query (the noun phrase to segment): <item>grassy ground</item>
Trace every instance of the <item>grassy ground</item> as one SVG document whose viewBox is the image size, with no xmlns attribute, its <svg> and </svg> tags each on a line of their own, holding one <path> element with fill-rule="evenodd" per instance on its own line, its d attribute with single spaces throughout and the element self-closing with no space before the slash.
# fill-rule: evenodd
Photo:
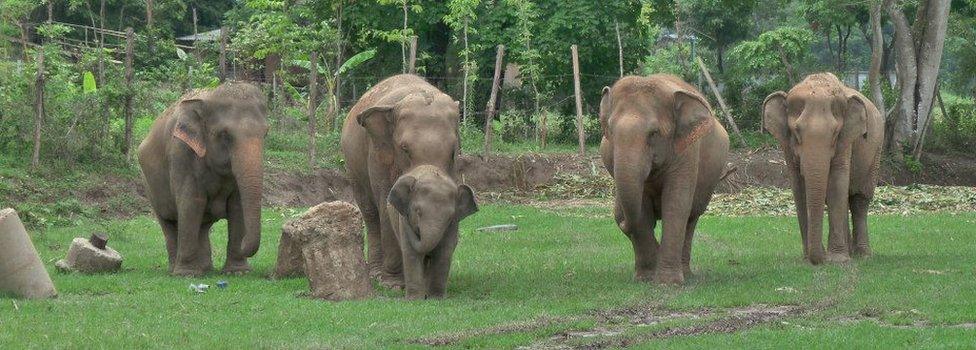
<svg viewBox="0 0 976 350">
<path fill-rule="evenodd" d="M 51 273 L 61 295 L 54 300 L 28 301 L 0 297 L 0 342 L 4 348 L 147 347 L 186 348 L 221 348 L 239 344 L 262 348 L 316 348 L 417 347 L 440 343 L 452 348 L 579 345 L 696 348 L 708 346 L 816 348 L 961 347 L 972 346 L 972 323 L 976 321 L 976 248 L 970 243 L 976 239 L 976 214 L 929 214 L 913 216 L 872 216 L 875 256 L 843 266 L 811 267 L 802 261 L 794 219 L 787 217 L 709 217 L 701 221 L 693 258 L 694 275 L 684 287 L 658 287 L 632 282 L 632 255 L 627 240 L 614 226 L 605 208 L 539 209 L 521 206 L 488 205 L 462 224 L 462 238 L 453 267 L 446 301 L 403 301 L 397 291 L 380 290 L 375 300 L 334 303 L 306 299 L 307 280 L 270 281 L 264 278 L 273 265 L 281 223 L 294 212 L 265 212 L 263 248 L 252 262 L 257 271 L 242 277 L 211 276 L 193 279 L 167 277 L 162 236 L 150 218 L 80 225 L 36 232 L 33 239 L 48 267 L 63 255 L 71 238 L 101 228 L 112 234 L 110 245 L 126 255 L 125 270 L 120 274 L 88 276 Z M 190 283 L 213 283 L 226 278 L 231 287 L 198 295 L 187 290 Z M 513 222 L 521 226 L 518 232 L 480 233 L 474 227 Z M 221 266 L 225 227 L 220 225 L 213 234 L 216 264 Z"/>
</svg>

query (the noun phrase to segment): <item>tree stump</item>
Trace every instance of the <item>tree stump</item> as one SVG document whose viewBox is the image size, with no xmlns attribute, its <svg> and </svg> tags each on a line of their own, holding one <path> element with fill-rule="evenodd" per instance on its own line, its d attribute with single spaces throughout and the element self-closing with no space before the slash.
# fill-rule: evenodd
<svg viewBox="0 0 976 350">
<path fill-rule="evenodd" d="M 55 287 L 18 215 L 13 209 L 2 209 L 0 213 L 0 294 L 10 293 L 17 297 L 30 298 L 48 298 L 58 296 Z"/>
<path fill-rule="evenodd" d="M 368 298 L 372 293 L 368 272 L 364 257 L 363 247 L 364 241 L 362 216 L 357 207 L 349 203 L 337 201 L 320 204 L 310 209 L 299 217 L 286 223 L 283 229 L 301 249 L 305 264 L 305 271 L 309 278 L 312 297 L 336 301 Z"/>
<path fill-rule="evenodd" d="M 292 277 L 305 276 L 304 258 L 300 246 L 296 243 L 289 230 L 283 229 L 280 240 L 276 264 L 274 270 L 271 275 L 271 278 L 276 279 Z"/>
<path fill-rule="evenodd" d="M 123 258 L 119 253 L 110 247 L 104 245 L 104 241 L 97 239 L 94 242 L 88 239 L 78 237 L 73 240 L 67 254 L 66 258 L 58 261 L 55 265 L 60 270 L 68 272 L 94 273 L 113 272 L 121 269 Z M 100 249 L 96 244 L 103 246 L 105 249 Z"/>
</svg>

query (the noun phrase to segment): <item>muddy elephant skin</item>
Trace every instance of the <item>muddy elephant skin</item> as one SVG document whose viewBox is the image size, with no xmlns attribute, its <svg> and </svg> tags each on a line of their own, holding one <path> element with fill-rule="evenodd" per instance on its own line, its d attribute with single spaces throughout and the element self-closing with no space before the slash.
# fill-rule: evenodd
<svg viewBox="0 0 976 350">
<path fill-rule="evenodd" d="M 139 161 L 147 187 L 147 194 L 165 237 L 171 275 L 199 276 L 213 269 L 209 232 L 213 223 L 223 218 L 228 220 L 228 234 L 227 259 L 222 271 L 226 273 L 242 273 L 251 270 L 246 258 L 256 254 L 260 243 L 264 140 L 268 130 L 266 97 L 257 87 L 245 83 L 229 82 L 210 90 L 199 90 L 188 93 L 165 111 L 154 123 L 147 137 L 139 147 Z"/>
<path fill-rule="evenodd" d="M 403 248 L 415 249 L 410 254 L 428 256 L 442 240 L 457 236 L 457 221 L 467 215 L 469 210 L 477 210 L 471 189 L 459 183 L 457 164 L 460 150 L 458 102 L 417 76 L 404 74 L 387 78 L 368 91 L 351 109 L 342 130 L 341 142 L 347 173 L 367 228 L 367 257 L 371 275 L 387 286 L 398 287 L 404 284 L 404 269 Z M 402 215 L 407 222 L 415 223 L 418 232 L 412 232 L 425 242 L 417 247 L 410 245 L 402 247 L 394 232 L 391 220 L 398 221 L 396 215 Z M 419 167 L 429 167 L 441 177 L 436 182 L 425 177 L 411 177 L 409 181 L 401 177 Z M 407 297 L 439 296 L 443 293 L 437 290 L 431 295 L 414 287 Z M 472 208 L 461 207 L 468 204 L 446 195 L 450 193 L 469 195 Z M 424 197 L 435 182 L 439 192 L 437 201 Z M 397 213 L 389 213 L 387 202 L 392 198 Z M 390 196 L 395 183 L 401 191 L 394 196 Z M 450 256 L 448 251 L 446 261 L 449 266 Z"/>
<path fill-rule="evenodd" d="M 767 97 L 764 103 L 763 125 L 778 140 L 789 170 L 805 257 L 813 264 L 850 261 L 851 255 L 860 256 L 870 255 L 867 224 L 867 212 L 878 178 L 883 139 L 884 121 L 874 104 L 856 90 L 847 87 L 832 73 L 821 73 L 808 76 L 788 92 L 775 92 Z M 828 207 L 829 226 L 828 245 L 826 253 L 822 241 L 824 205 Z M 848 223 L 853 216 L 853 236 Z"/>
<path fill-rule="evenodd" d="M 635 278 L 639 281 L 651 281 L 663 284 L 682 284 L 690 273 L 691 244 L 699 216 L 704 213 L 725 167 L 729 144 L 727 132 L 714 117 L 710 106 L 700 92 L 679 78 L 671 75 L 658 74 L 645 77 L 628 76 L 620 79 L 611 87 L 604 88 L 600 109 L 600 121 L 603 132 L 600 151 L 603 160 L 616 185 L 614 213 L 618 226 L 631 241 L 635 256 Z M 663 225 L 660 246 L 653 232 L 658 219 Z"/>
</svg>

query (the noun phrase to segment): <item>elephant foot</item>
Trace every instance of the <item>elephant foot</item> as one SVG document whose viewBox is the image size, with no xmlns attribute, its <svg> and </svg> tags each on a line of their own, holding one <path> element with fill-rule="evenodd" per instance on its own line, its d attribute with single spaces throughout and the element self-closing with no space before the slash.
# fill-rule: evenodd
<svg viewBox="0 0 976 350">
<path fill-rule="evenodd" d="M 685 279 L 683 273 L 681 269 L 658 269 L 653 276 L 653 282 L 657 284 L 664 285 L 680 285 L 684 284 Z"/>
<path fill-rule="evenodd" d="M 205 275 L 206 271 L 204 268 L 196 267 L 176 266 L 171 270 L 171 275 L 181 277 L 199 277 Z"/>
<path fill-rule="evenodd" d="M 391 289 L 396 290 L 400 290 L 404 289 L 404 283 L 402 274 L 397 276 L 381 273 L 378 281 L 381 286 Z"/>
<path fill-rule="evenodd" d="M 854 255 L 854 257 L 863 258 L 869 257 L 873 254 L 872 253 L 871 249 L 868 247 L 863 247 L 855 246 L 852 250 L 852 255 Z"/>
<path fill-rule="evenodd" d="M 826 262 L 834 264 L 842 264 L 850 262 L 851 258 L 849 254 L 845 252 L 841 253 L 833 252 L 828 252 L 826 258 Z"/>
<path fill-rule="evenodd" d="M 637 282 L 641 282 L 646 283 L 652 282 L 652 279 L 654 271 L 652 269 L 648 269 L 646 270 L 639 270 L 635 271 L 634 278 Z"/>
<path fill-rule="evenodd" d="M 222 274 L 233 275 L 242 275 L 247 273 L 253 270 L 247 261 L 241 262 L 226 262 L 221 272 Z"/>
</svg>

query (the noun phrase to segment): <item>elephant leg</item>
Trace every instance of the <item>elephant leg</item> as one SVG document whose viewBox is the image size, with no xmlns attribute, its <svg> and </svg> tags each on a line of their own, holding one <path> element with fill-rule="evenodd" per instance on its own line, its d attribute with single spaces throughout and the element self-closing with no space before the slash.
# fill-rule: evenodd
<svg viewBox="0 0 976 350">
<path fill-rule="evenodd" d="M 638 225 L 624 227 L 621 225 L 625 219 L 619 204 L 615 205 L 615 219 L 618 225 L 623 229 L 625 234 L 631 242 L 635 258 L 635 280 L 642 282 L 650 282 L 656 265 L 657 259 L 658 243 L 654 235 L 654 231 L 656 223 L 653 210 L 653 201 L 646 193 L 642 201 L 645 210 L 644 215 L 644 220 L 640 221 Z"/>
<path fill-rule="evenodd" d="M 177 222 L 160 218 L 157 219 L 162 229 L 165 240 L 168 257 L 168 272 L 172 273 L 176 264 L 178 241 L 178 229 Z"/>
<path fill-rule="evenodd" d="M 848 241 L 850 237 L 849 214 L 849 196 L 848 192 L 849 184 L 849 171 L 845 171 L 841 166 L 841 168 L 831 171 L 828 184 L 828 189 L 827 198 L 829 222 L 828 245 L 827 254 L 826 258 L 828 262 L 838 263 L 842 263 L 850 261 L 850 245 Z"/>
<path fill-rule="evenodd" d="M 382 258 L 382 269 L 380 275 L 380 283 L 390 288 L 398 288 L 403 287 L 404 280 L 403 271 L 403 259 L 399 241 L 395 235 L 387 208 L 387 205 L 381 205 L 377 207 L 379 211 L 380 235 L 380 247 Z M 374 203 L 387 203 L 386 198 L 390 191 L 390 186 L 380 186 L 380 190 L 374 191 L 373 197 Z"/>
<path fill-rule="evenodd" d="M 803 257 L 806 261 L 809 252 L 807 236 L 808 226 L 808 215 L 806 205 L 806 197 L 805 186 L 802 179 L 800 179 L 798 175 L 793 175 L 792 190 L 801 236 L 803 253 Z"/>
<path fill-rule="evenodd" d="M 212 246 L 210 238 L 210 233 L 213 223 L 203 223 L 200 228 L 198 242 L 197 260 L 196 265 L 200 267 L 205 273 L 213 270 Z"/>
<path fill-rule="evenodd" d="M 355 198 L 358 204 L 364 220 L 366 228 L 367 242 L 367 264 L 370 277 L 378 279 L 382 270 L 383 258 L 381 247 L 380 213 L 370 194 L 371 192 L 368 185 L 356 182 L 354 190 Z"/>
<path fill-rule="evenodd" d="M 691 250 L 693 237 L 696 229 L 697 223 L 699 216 L 696 215 L 690 218 L 689 218 L 686 229 L 684 245 L 682 256 L 683 272 L 686 278 L 690 277 L 692 273 L 690 268 L 691 254 Z"/>
<path fill-rule="evenodd" d="M 424 278 L 425 274 L 425 256 L 416 252 L 406 242 L 401 243 L 402 249 L 404 288 L 406 290 L 405 297 L 412 300 L 417 299 L 426 299 L 427 293 L 426 282 Z"/>
<path fill-rule="evenodd" d="M 658 263 L 653 278 L 654 282 L 661 284 L 684 284 L 683 265 L 683 253 L 696 183 L 697 164 L 689 164 L 685 166 L 694 166 L 691 171 L 683 172 L 676 172 L 664 185 L 662 204 L 662 238 L 658 253 Z"/>
<path fill-rule="evenodd" d="M 178 276 L 199 276 L 204 273 L 203 267 L 198 265 L 199 241 L 200 230 L 202 225 L 203 209 L 206 205 L 204 198 L 195 198 L 196 194 L 184 195 L 184 200 L 178 202 L 178 217 L 177 254 L 176 265 L 171 273 Z"/>
<path fill-rule="evenodd" d="M 427 282 L 427 298 L 439 299 L 444 297 L 446 293 L 446 288 L 450 270 L 452 258 L 457 242 L 457 234 L 455 233 L 449 238 L 441 243 L 441 247 L 434 250 L 429 259 L 425 278 Z"/>
<path fill-rule="evenodd" d="M 242 242 L 246 234 L 245 217 L 239 194 L 235 193 L 228 198 L 227 209 L 228 237 L 226 253 L 226 260 L 220 273 L 229 274 L 242 274 L 251 271 L 251 267 L 248 262 L 246 257 L 241 253 Z"/>
<path fill-rule="evenodd" d="M 869 199 L 861 195 L 855 195 L 850 198 L 850 207 L 853 220 L 853 237 L 851 246 L 852 254 L 856 256 L 871 256 L 871 251 L 869 243 L 867 221 L 867 216 L 869 203 Z"/>
</svg>

